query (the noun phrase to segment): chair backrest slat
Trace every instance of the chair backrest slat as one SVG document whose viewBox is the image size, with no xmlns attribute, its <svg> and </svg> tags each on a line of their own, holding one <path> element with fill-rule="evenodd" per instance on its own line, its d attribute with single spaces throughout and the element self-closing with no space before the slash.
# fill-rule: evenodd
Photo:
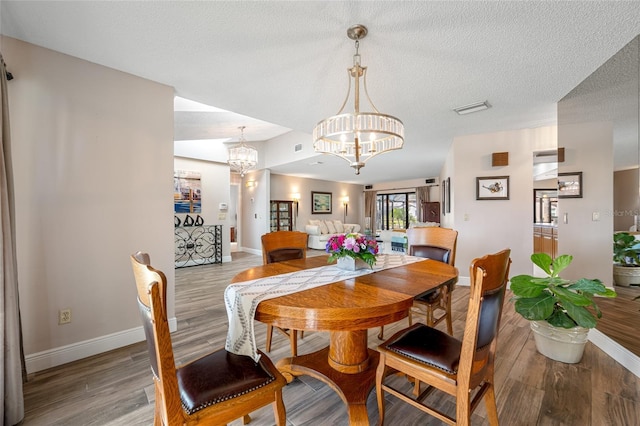
<svg viewBox="0 0 640 426">
<path fill-rule="evenodd" d="M 510 266 L 511 262 L 509 248 L 500 252 L 484 256 L 473 260 L 470 266 L 470 274 L 471 280 L 469 306 L 467 314 L 458 374 L 458 381 L 470 381 L 473 375 L 477 374 L 488 366 L 492 369 L 497 343 L 497 339 Z M 472 389 L 475 384 L 471 383 Z"/>
<path fill-rule="evenodd" d="M 306 252 L 308 241 L 308 234 L 303 232 L 295 231 L 278 231 L 261 235 L 262 246 L 263 262 L 265 264 L 295 259 L 302 259 L 306 258 Z"/>
<path fill-rule="evenodd" d="M 410 255 L 422 257 L 426 257 L 446 263 L 455 266 L 456 249 L 458 232 L 450 228 L 432 227 L 424 227 L 422 228 L 411 228 L 407 230 L 407 242 Z"/>
<path fill-rule="evenodd" d="M 166 310 L 166 289 L 167 283 L 165 274 L 151 267 L 148 254 L 139 252 L 131 256 L 131 260 L 138 293 L 138 302 L 148 347 L 151 366 L 157 391 L 156 398 L 161 400 L 162 408 L 162 414 L 166 424 L 172 424 L 178 419 L 167 419 L 172 415 L 176 415 L 182 411 L 177 382 L 175 362 Z"/>
</svg>

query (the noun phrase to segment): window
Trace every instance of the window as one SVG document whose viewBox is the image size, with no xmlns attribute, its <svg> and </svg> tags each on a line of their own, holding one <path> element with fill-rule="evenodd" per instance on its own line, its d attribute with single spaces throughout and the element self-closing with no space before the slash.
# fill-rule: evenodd
<svg viewBox="0 0 640 426">
<path fill-rule="evenodd" d="M 415 192 L 401 193 L 378 194 L 376 200 L 376 230 L 407 229 L 411 223 L 417 222 L 416 196 Z"/>
</svg>

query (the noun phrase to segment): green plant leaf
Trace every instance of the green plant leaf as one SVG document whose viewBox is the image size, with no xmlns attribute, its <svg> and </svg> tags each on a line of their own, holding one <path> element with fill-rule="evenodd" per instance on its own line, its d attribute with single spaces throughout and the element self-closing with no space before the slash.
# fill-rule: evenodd
<svg viewBox="0 0 640 426">
<path fill-rule="evenodd" d="M 591 294 L 595 294 L 602 295 L 606 293 L 608 289 L 603 285 L 601 281 L 597 279 L 593 280 L 584 278 L 579 279 L 579 280 L 567 287 L 567 289 L 577 291 L 587 292 Z"/>
<path fill-rule="evenodd" d="M 562 287 L 556 287 L 551 289 L 556 295 L 560 301 L 563 307 L 568 304 L 572 304 L 578 306 L 588 306 L 592 304 L 592 298 L 586 295 L 572 292 Z"/>
<path fill-rule="evenodd" d="M 547 321 L 550 324 L 556 327 L 566 328 L 569 329 L 575 327 L 576 323 L 563 311 L 559 310 L 555 310 L 551 317 L 548 318 Z"/>
<path fill-rule="evenodd" d="M 551 268 L 552 261 L 551 256 L 545 253 L 535 253 L 531 255 L 531 261 L 540 268 L 546 273 L 550 276 L 552 275 Z"/>
<path fill-rule="evenodd" d="M 514 295 L 521 297 L 536 297 L 541 295 L 543 291 L 548 286 L 544 283 L 536 283 L 535 278 L 528 275 L 520 275 L 511 278 L 510 283 L 511 281 L 510 288 Z"/>
<path fill-rule="evenodd" d="M 552 263 L 552 276 L 557 277 L 565 268 L 569 266 L 573 259 L 573 256 L 564 254 L 566 255 L 561 255 L 555 258 Z"/>
<path fill-rule="evenodd" d="M 593 314 L 588 310 L 584 307 L 580 306 L 576 306 L 569 304 L 563 306 L 569 316 L 580 326 L 587 328 L 595 328 L 597 321 Z"/>
<path fill-rule="evenodd" d="M 526 319 L 531 320 L 544 320 L 552 315 L 554 307 L 554 299 L 549 293 L 538 297 L 517 299 L 515 303 L 515 310 Z"/>
</svg>

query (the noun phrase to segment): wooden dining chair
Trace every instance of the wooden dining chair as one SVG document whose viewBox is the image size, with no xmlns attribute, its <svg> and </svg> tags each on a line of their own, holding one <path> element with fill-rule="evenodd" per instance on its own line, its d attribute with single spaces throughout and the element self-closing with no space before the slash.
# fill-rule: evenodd
<svg viewBox="0 0 640 426">
<path fill-rule="evenodd" d="M 428 258 L 455 266 L 456 249 L 458 232 L 454 229 L 435 227 L 423 227 L 419 228 L 411 228 L 406 231 L 407 236 L 408 254 L 414 256 Z M 413 314 L 424 315 L 427 325 L 433 327 L 446 320 L 448 334 L 453 335 L 451 308 L 451 294 L 456 286 L 454 282 L 447 286 L 433 290 L 415 300 L 408 316 L 409 325 L 413 324 Z M 384 328 L 382 326 L 377 338 L 383 339 Z"/>
<path fill-rule="evenodd" d="M 308 234 L 303 232 L 295 231 L 278 231 L 261 235 L 262 246 L 263 264 L 266 264 L 296 259 L 305 259 L 308 241 Z M 297 344 L 298 330 L 276 327 L 267 324 L 266 345 L 266 351 L 270 353 L 271 349 L 273 332 L 274 328 L 287 337 L 290 343 L 291 351 L 292 356 L 297 356 Z M 299 337 L 303 337 L 302 330 Z"/>
<path fill-rule="evenodd" d="M 409 253 L 411 255 L 433 259 L 455 266 L 456 249 L 458 232 L 454 229 L 435 227 L 426 227 L 422 228 L 415 228 L 407 230 L 407 237 Z M 449 285 L 433 291 L 415 300 L 409 315 L 409 325 L 412 325 L 412 314 L 416 313 L 425 315 L 427 325 L 433 327 L 446 320 L 447 332 L 453 336 L 451 309 L 451 295 L 455 287 L 455 282 Z"/>
<path fill-rule="evenodd" d="M 264 353 L 257 364 L 251 357 L 233 354 L 222 348 L 176 368 L 166 311 L 166 290 L 167 282 L 164 273 L 151 267 L 149 254 L 138 252 L 130 257 L 137 288 L 139 307 L 147 342 L 155 390 L 155 401 L 154 424 L 169 426 L 203 424 L 225 424 L 242 417 L 244 425 L 251 421 L 249 413 L 268 404 L 272 404 L 277 425 L 286 425 L 286 414 L 282 396 L 282 389 L 287 382 Z"/>
<path fill-rule="evenodd" d="M 501 252 L 474 259 L 470 267 L 471 282 L 468 308 L 463 338 L 459 340 L 439 330 L 421 323 L 417 323 L 397 333 L 378 347 L 380 358 L 376 376 L 376 389 L 381 425 L 384 421 L 384 395 L 385 391 L 450 425 L 469 425 L 471 414 L 484 396 L 489 423 L 498 426 L 498 418 L 494 386 L 494 364 L 498 335 L 510 265 L 510 250 L 506 249 Z M 456 398 L 456 418 L 424 403 L 426 398 L 436 390 L 442 391 Z M 427 385 L 425 390 L 417 393 L 404 392 L 384 381 L 391 373 L 402 373 Z"/>
</svg>

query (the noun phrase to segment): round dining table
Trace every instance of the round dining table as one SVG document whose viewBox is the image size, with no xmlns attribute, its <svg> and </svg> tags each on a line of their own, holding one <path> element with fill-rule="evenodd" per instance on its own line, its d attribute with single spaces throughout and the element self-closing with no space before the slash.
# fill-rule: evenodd
<svg viewBox="0 0 640 426">
<path fill-rule="evenodd" d="M 407 317 L 414 299 L 436 288 L 454 283 L 458 280 L 458 272 L 455 267 L 433 260 L 427 259 L 355 277 L 261 301 L 256 309 L 255 320 L 282 328 L 301 330 L 328 331 L 330 335 L 329 346 L 315 352 L 282 359 L 275 364 L 290 383 L 294 376 L 307 375 L 324 382 L 337 392 L 347 406 L 350 425 L 369 425 L 366 404 L 368 395 L 375 384 L 375 374 L 378 362 L 378 352 L 367 347 L 368 329 L 392 323 Z M 327 265 L 327 256 L 315 256 L 307 258 L 268 264 L 252 268 L 237 274 L 232 281 L 234 283 L 283 274 Z"/>
</svg>

